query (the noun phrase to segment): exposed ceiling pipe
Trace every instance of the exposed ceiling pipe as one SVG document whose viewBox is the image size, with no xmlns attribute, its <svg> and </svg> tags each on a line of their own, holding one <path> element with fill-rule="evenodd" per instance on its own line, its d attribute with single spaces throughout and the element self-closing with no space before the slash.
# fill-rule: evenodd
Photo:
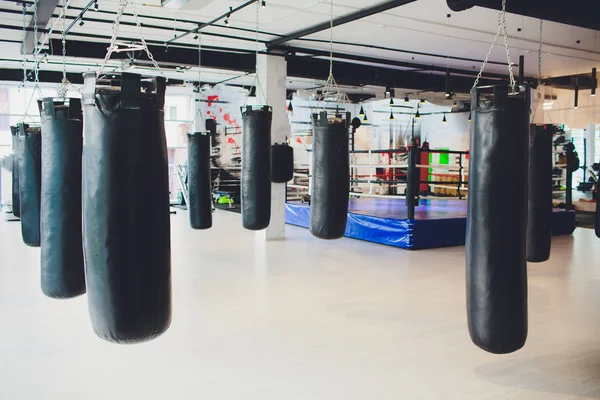
<svg viewBox="0 0 600 400">
<path fill-rule="evenodd" d="M 373 15 L 416 1 L 417 0 L 390 0 L 372 7 L 362 9 L 350 14 L 337 18 L 333 20 L 333 27 L 345 24 L 351 22 Z M 331 21 L 327 21 L 305 29 L 300 30 L 271 41 L 267 43 L 267 47 L 274 47 L 302 37 L 326 30 L 331 28 Z"/>
</svg>

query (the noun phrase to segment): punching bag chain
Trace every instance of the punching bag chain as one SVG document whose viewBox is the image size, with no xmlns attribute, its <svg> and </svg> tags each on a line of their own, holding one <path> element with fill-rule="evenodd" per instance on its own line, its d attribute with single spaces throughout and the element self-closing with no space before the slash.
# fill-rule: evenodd
<svg viewBox="0 0 600 400">
<path fill-rule="evenodd" d="M 317 97 L 317 101 L 314 112 L 318 111 L 321 102 L 350 103 L 350 101 L 346 93 L 340 91 L 333 74 L 333 39 L 334 17 L 334 7 L 333 0 L 330 0 L 330 46 L 329 69 L 329 74 L 327 80 L 324 85 L 321 94 Z"/>
<path fill-rule="evenodd" d="M 542 80 L 542 61 L 543 39 L 543 20 L 540 18 L 539 40 L 538 55 L 538 67 L 537 88 L 537 92 L 536 99 L 537 103 L 533 109 L 532 122 L 536 114 L 537 110 L 542 102 L 541 88 Z"/>
<path fill-rule="evenodd" d="M 503 34 L 507 62 L 509 74 L 509 84 L 513 93 L 516 93 L 516 81 L 514 77 L 513 68 L 512 70 L 513 65 L 510 54 L 510 49 L 508 43 L 508 37 L 506 23 L 506 0 L 502 0 L 502 11 L 498 15 L 498 28 L 495 36 L 474 83 L 471 89 L 471 94 L 474 89 L 478 85 L 493 50 L 496 45 L 501 33 Z"/>
<path fill-rule="evenodd" d="M 136 9 L 135 2 L 132 0 L 120 0 L 116 18 L 112 26 L 112 33 L 110 45 L 107 49 L 107 52 L 97 73 L 98 78 L 103 72 L 105 67 L 113 52 L 133 52 L 143 50 L 152 64 L 158 71 L 161 76 L 167 80 L 167 78 L 149 50 L 147 43 L 144 37 L 140 21 Z M 138 31 L 141 45 L 117 43 L 118 33 L 122 16 L 129 2 L 132 4 L 132 11 Z"/>
<path fill-rule="evenodd" d="M 40 62 L 37 60 L 37 56 L 40 50 L 38 47 L 38 12 L 39 0 L 35 0 L 33 6 L 33 17 L 34 45 L 34 49 L 33 53 L 35 66 L 34 69 L 34 86 L 33 91 L 29 100 L 27 103 L 25 110 L 20 122 L 24 121 L 26 117 L 32 120 L 32 117 L 28 113 L 37 93 L 41 99 L 43 96 L 41 89 L 39 85 L 39 66 Z M 26 36 L 23 39 L 23 48 L 25 49 L 27 45 L 26 42 Z M 24 86 L 27 80 L 25 79 Z"/>
<path fill-rule="evenodd" d="M 62 16 L 63 28 L 61 37 L 62 49 L 62 77 L 61 86 L 58 92 L 58 98 L 65 99 L 68 91 L 69 86 L 72 86 L 71 82 L 67 79 L 66 60 L 66 12 L 69 6 L 70 0 L 65 0 L 63 5 Z"/>
</svg>

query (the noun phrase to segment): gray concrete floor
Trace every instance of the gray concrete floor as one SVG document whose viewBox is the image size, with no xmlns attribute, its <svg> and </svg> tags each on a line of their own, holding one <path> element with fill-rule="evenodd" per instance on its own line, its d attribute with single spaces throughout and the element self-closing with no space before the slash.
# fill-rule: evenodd
<svg viewBox="0 0 600 400">
<path fill-rule="evenodd" d="M 188 228 L 186 211 L 172 217 L 174 315 L 171 329 L 157 340 L 141 345 L 120 346 L 99 340 L 90 329 L 85 296 L 72 300 L 47 300 L 39 291 L 39 250 L 26 247 L 21 241 L 18 222 L 0 222 L 0 321 L 0 399 L 120 400 L 209 399 L 263 400 L 442 399 L 546 399 L 600 399 L 600 266 L 600 242 L 591 230 L 578 229 L 573 237 L 554 238 L 552 259 L 547 263 L 530 266 L 530 336 L 524 349 L 514 355 L 498 356 L 487 354 L 471 344 L 466 327 L 463 247 L 412 252 L 349 239 L 322 242 L 310 236 L 307 230 L 288 226 L 286 242 L 256 243 L 253 233 L 242 230 L 238 214 L 216 211 L 214 229 L 200 233 Z"/>
</svg>

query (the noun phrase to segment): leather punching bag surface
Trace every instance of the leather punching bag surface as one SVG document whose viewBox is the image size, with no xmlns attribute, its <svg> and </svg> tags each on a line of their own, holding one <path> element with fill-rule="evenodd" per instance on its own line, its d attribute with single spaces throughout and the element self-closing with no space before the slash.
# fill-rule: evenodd
<svg viewBox="0 0 600 400">
<path fill-rule="evenodd" d="M 29 246 L 36 247 L 40 247 L 40 212 L 41 190 L 41 136 L 39 127 L 29 127 L 27 124 L 19 123 L 18 149 L 19 183 L 21 226 L 23 242 Z"/>
<path fill-rule="evenodd" d="M 187 135 L 188 145 L 188 205 L 190 224 L 193 229 L 208 229 L 212 227 L 212 206 L 211 173 L 210 159 L 211 151 L 211 136 L 205 132 L 195 132 L 197 133 Z"/>
<path fill-rule="evenodd" d="M 82 241 L 82 209 L 81 205 L 82 155 L 82 119 L 81 100 L 73 98 L 68 100 L 68 105 L 63 101 L 55 101 L 51 98 L 45 98 L 40 104 L 42 143 L 41 210 L 41 289 L 45 295 L 54 298 L 71 298 L 85 293 L 85 280 Z"/>
<path fill-rule="evenodd" d="M 283 143 L 281 144 L 274 144 L 272 147 L 272 182 L 277 183 L 285 183 L 289 181 L 293 178 L 294 168 L 294 164 L 293 147 Z"/>
<path fill-rule="evenodd" d="M 83 98 L 84 132 L 83 169 L 83 205 L 84 251 L 90 315 L 94 331 L 103 339 L 119 343 L 141 342 L 155 338 L 168 329 L 171 319 L 170 215 L 167 154 L 164 125 L 164 108 L 165 78 L 155 77 L 142 94 L 140 75 L 125 73 L 121 74 L 121 88 L 101 87 L 106 81 L 96 81 L 95 73 L 85 73 L 84 78 Z"/>
<path fill-rule="evenodd" d="M 600 184 L 596 184 L 596 203 L 595 224 L 595 233 L 598 238 L 600 238 Z"/>
<path fill-rule="evenodd" d="M 271 133 L 272 111 L 271 107 L 267 106 L 256 108 L 249 106 L 242 109 L 243 124 L 242 145 L 241 203 L 243 227 L 250 230 L 261 230 L 267 228 L 270 222 L 271 208 Z"/>
<path fill-rule="evenodd" d="M 529 179 L 528 202 L 527 247 L 527 260 L 531 262 L 543 262 L 548 260 L 550 256 L 552 229 L 552 166 L 553 156 L 552 139 L 555 129 L 549 125 L 531 125 L 530 130 L 529 157 Z"/>
<path fill-rule="evenodd" d="M 312 157 L 313 176 L 310 212 L 310 232 L 315 236 L 322 239 L 337 239 L 343 237 L 346 227 L 348 208 L 349 182 L 349 137 L 350 113 L 346 114 L 345 118 L 335 117 L 329 121 L 326 111 L 313 115 L 313 152 Z"/>
<path fill-rule="evenodd" d="M 467 309 L 469 332 L 474 343 L 486 351 L 499 354 L 514 352 L 524 345 L 527 334 L 527 279 L 526 246 L 528 147 L 529 129 L 529 102 L 526 94 L 509 96 L 507 86 L 494 86 L 492 96 L 487 96 L 477 88 L 472 95 L 473 121 L 471 135 L 469 190 L 466 247 Z"/>
<path fill-rule="evenodd" d="M 18 126 L 11 126 L 11 127 L 13 154 L 12 184 L 12 212 L 15 217 L 20 218 L 20 205 L 19 182 L 18 151 L 17 147 L 20 143 L 18 139 Z"/>
</svg>

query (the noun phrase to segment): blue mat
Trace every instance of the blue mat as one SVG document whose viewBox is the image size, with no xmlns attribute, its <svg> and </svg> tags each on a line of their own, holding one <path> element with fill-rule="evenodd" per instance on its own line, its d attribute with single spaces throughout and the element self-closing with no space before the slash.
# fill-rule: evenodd
<svg viewBox="0 0 600 400">
<path fill-rule="evenodd" d="M 364 198 L 350 200 L 348 218 L 345 235 L 347 237 L 413 250 L 454 246 L 461 246 L 465 245 L 467 202 L 458 200 L 428 200 L 422 201 L 415 211 L 415 220 L 407 220 L 407 212 L 404 200 L 395 199 Z M 559 235 L 572 234 L 575 229 L 575 213 L 562 210 L 554 210 L 553 217 L 553 235 Z M 287 203 L 286 208 L 286 223 L 302 227 L 308 228 L 310 211 L 309 206 L 299 203 Z"/>
</svg>

